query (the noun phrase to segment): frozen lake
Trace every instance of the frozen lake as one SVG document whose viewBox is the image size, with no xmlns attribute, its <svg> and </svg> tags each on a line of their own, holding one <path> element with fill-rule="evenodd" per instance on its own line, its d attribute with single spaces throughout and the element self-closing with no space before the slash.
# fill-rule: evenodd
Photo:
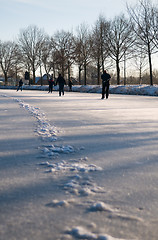
<svg viewBox="0 0 158 240">
<path fill-rule="evenodd" d="M 62 240 L 85 239 L 110 240 L 121 239 L 127 240 L 131 239 L 138 240 L 157 240 L 158 232 L 158 112 L 158 98 L 146 96 L 110 95 L 109 100 L 101 100 L 101 94 L 67 92 L 60 98 L 57 91 L 49 94 L 45 91 L 27 91 L 17 92 L 13 90 L 0 90 L 0 240 Z"/>
</svg>

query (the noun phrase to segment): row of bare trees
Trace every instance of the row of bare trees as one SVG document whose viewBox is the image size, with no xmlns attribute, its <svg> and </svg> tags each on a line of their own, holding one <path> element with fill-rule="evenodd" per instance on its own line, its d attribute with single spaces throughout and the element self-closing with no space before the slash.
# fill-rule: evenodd
<svg viewBox="0 0 158 240">
<path fill-rule="evenodd" d="M 136 7 L 127 6 L 128 18 L 123 15 L 117 16 L 112 20 L 107 20 L 101 15 L 91 29 L 85 24 L 81 24 L 77 29 L 75 34 L 62 30 L 57 32 L 51 37 L 42 30 L 37 27 L 32 25 L 25 29 L 21 30 L 17 39 L 16 42 L 4 42 L 0 41 L 0 66 L 5 79 L 5 84 L 7 85 L 8 76 L 12 73 L 16 79 L 19 73 L 24 73 L 26 70 L 32 73 L 33 85 L 35 82 L 36 71 L 39 70 L 42 78 L 43 70 L 49 77 L 50 71 L 55 77 L 57 72 L 61 72 L 63 76 L 67 74 L 69 81 L 74 66 L 77 66 L 78 70 L 78 77 L 79 85 L 81 82 L 81 73 L 84 72 L 84 84 L 87 85 L 87 67 L 91 64 L 96 68 L 97 76 L 97 83 L 100 84 L 100 73 L 106 68 L 110 69 L 115 66 L 118 86 L 120 83 L 120 63 L 124 61 L 124 65 L 129 60 L 135 58 L 139 59 L 140 64 L 139 65 L 140 79 L 142 73 L 143 63 L 144 59 L 148 58 L 150 77 L 150 84 L 153 85 L 152 60 L 152 55 L 158 51 L 158 8 L 149 1 L 151 0 L 138 0 Z"/>
</svg>

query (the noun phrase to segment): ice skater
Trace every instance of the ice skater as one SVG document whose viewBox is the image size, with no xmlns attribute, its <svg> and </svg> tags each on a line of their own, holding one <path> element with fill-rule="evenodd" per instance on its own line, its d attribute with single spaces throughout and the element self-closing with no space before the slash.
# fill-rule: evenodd
<svg viewBox="0 0 158 240">
<path fill-rule="evenodd" d="M 64 96 L 64 85 L 66 85 L 66 81 L 65 80 L 61 75 L 60 73 L 56 81 L 56 85 L 59 84 L 59 96 L 61 96 L 61 92 Z"/>
<path fill-rule="evenodd" d="M 73 84 L 71 80 L 69 80 L 69 85 L 68 83 L 69 87 L 69 91 L 72 91 L 72 86 Z"/>
<path fill-rule="evenodd" d="M 53 88 L 54 84 L 55 85 L 53 77 L 53 73 L 51 77 L 48 81 L 49 83 L 49 94 L 51 92 L 52 94 Z"/>
<path fill-rule="evenodd" d="M 109 84 L 110 86 L 109 82 L 111 77 L 110 74 L 107 73 L 105 69 L 102 75 L 101 74 L 102 84 L 102 98 L 100 99 L 104 99 L 105 97 L 105 92 L 106 94 L 106 99 L 108 99 L 109 93 Z"/>
<path fill-rule="evenodd" d="M 17 92 L 20 88 L 22 92 L 22 89 L 23 83 L 22 79 L 20 79 L 18 89 L 17 87 Z"/>
</svg>

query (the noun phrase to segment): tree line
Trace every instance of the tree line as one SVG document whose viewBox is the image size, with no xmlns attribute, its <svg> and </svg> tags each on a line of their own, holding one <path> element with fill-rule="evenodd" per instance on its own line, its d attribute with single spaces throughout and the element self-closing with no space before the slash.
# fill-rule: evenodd
<svg viewBox="0 0 158 240">
<path fill-rule="evenodd" d="M 31 74 L 33 84 L 35 84 L 36 72 L 38 70 L 41 76 L 41 86 L 42 84 L 42 80 L 43 70 L 48 77 L 51 72 L 55 78 L 58 72 L 59 72 L 69 80 L 71 77 L 74 70 L 74 65 L 78 73 L 78 83 L 81 84 L 81 76 L 83 76 L 84 84 L 87 85 L 87 78 L 89 67 L 93 67 L 96 71 L 97 84 L 100 84 L 100 74 L 106 69 L 116 68 L 116 83 L 120 85 L 120 64 L 123 63 L 124 67 L 124 84 L 126 84 L 126 62 L 133 58 L 139 72 L 139 77 L 141 82 L 142 75 L 147 62 L 148 62 L 150 81 L 150 85 L 153 85 L 152 55 L 158 52 L 158 8 L 149 0 L 138 0 L 136 6 L 132 7 L 127 5 L 127 17 L 123 14 L 116 16 L 113 20 L 108 20 L 103 16 L 100 15 L 95 23 L 91 28 L 84 23 L 77 27 L 75 34 L 73 32 L 61 30 L 56 32 L 53 36 L 50 36 L 43 30 L 34 25 L 30 25 L 25 29 L 21 30 L 16 41 L 0 41 L 0 64 L 1 72 L 5 79 L 5 85 L 7 85 L 9 75 L 16 79 L 26 71 Z"/>
</svg>

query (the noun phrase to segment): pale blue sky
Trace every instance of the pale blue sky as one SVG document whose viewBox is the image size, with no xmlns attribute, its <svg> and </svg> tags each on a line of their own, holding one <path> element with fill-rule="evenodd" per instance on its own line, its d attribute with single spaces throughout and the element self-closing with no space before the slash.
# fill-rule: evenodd
<svg viewBox="0 0 158 240">
<path fill-rule="evenodd" d="M 0 40 L 14 40 L 18 35 L 21 29 L 25 29 L 27 27 L 32 24 L 37 26 L 45 30 L 50 36 L 54 34 L 57 30 L 75 30 L 77 26 L 84 22 L 89 25 L 93 25 L 98 18 L 100 14 L 101 14 L 108 19 L 112 18 L 117 15 L 121 13 L 126 13 L 126 3 L 134 5 L 138 0 L 81 0 L 75 1 L 77 0 L 0 0 Z"/>
</svg>

